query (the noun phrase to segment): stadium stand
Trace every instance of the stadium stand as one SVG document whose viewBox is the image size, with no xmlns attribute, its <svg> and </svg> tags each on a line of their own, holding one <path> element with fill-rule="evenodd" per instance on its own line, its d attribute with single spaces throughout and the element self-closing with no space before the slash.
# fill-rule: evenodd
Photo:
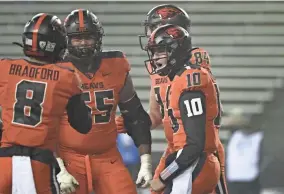
<svg viewBox="0 0 284 194">
<path fill-rule="evenodd" d="M 258 2 L 260 3 L 250 2 L 205 2 L 179 2 L 175 4 L 186 9 L 190 14 L 192 21 L 192 28 L 193 42 L 194 46 L 202 47 L 209 51 L 212 61 L 213 71 L 217 78 L 222 92 L 221 96 L 224 106 L 225 113 L 234 107 L 238 107 L 243 108 L 246 113 L 250 115 L 263 113 L 264 103 L 273 99 L 274 93 L 274 88 L 282 87 L 282 77 L 284 73 L 282 62 L 284 40 L 281 36 L 284 29 L 282 25 L 281 12 L 284 8 L 284 4 L 280 2 L 274 3 Z M 98 2 L 94 3 L 81 1 L 69 3 L 55 2 L 52 3 L 44 2 L 15 3 L 11 2 L 7 3 L 1 2 L 0 12 L 1 16 L 0 25 L 1 42 L 0 53 L 3 56 L 17 57 L 21 55 L 21 50 L 10 43 L 21 39 L 20 35 L 22 31 L 24 23 L 29 19 L 32 14 L 39 12 L 45 12 L 54 13 L 63 19 L 70 10 L 78 8 L 88 8 L 93 10 L 98 15 L 104 26 L 106 35 L 104 39 L 104 44 L 106 49 L 119 49 L 125 52 L 129 59 L 132 65 L 132 73 L 135 85 L 144 103 L 146 108 L 148 108 L 149 85 L 149 79 L 146 71 L 144 67 L 145 53 L 140 49 L 137 35 L 144 32 L 141 22 L 145 19 L 145 14 L 154 6 L 162 2 L 135 2 L 135 4 L 128 2 Z M 229 134 L 226 129 L 228 126 L 223 126 L 221 134 L 222 139 L 225 140 Z M 162 132 L 156 131 L 153 136 L 159 139 L 163 139 Z"/>
<path fill-rule="evenodd" d="M 203 48 L 209 51 L 212 62 L 212 69 L 217 78 L 220 89 L 225 113 L 236 107 L 241 107 L 248 116 L 265 116 L 267 104 L 275 99 L 275 94 L 283 85 L 284 68 L 283 64 L 284 50 L 284 27 L 283 17 L 284 3 L 263 1 L 253 2 L 212 2 L 176 2 L 175 4 L 185 9 L 190 14 L 192 21 L 192 33 L 194 46 Z M 153 7 L 164 2 L 107 2 L 47 2 L 37 2 L 29 1 L 29 3 L 19 2 L 0 2 L 0 55 L 12 57 L 22 56 L 20 48 L 13 46 L 11 42 L 20 41 L 24 23 L 35 13 L 44 12 L 54 13 L 63 19 L 71 10 L 79 8 L 89 8 L 97 14 L 105 27 L 104 49 L 118 49 L 124 51 L 132 64 L 132 74 L 136 88 L 147 110 L 148 107 L 149 85 L 150 81 L 144 66 L 144 61 L 148 56 L 140 49 L 137 35 L 144 33 L 144 29 L 141 25 L 147 12 Z M 164 136 L 162 130 L 153 131 L 154 143 L 153 150 L 159 152 L 163 150 L 165 145 Z M 224 142 L 229 136 L 229 126 L 223 125 L 220 135 Z M 226 117 L 222 120 L 226 123 Z"/>
</svg>

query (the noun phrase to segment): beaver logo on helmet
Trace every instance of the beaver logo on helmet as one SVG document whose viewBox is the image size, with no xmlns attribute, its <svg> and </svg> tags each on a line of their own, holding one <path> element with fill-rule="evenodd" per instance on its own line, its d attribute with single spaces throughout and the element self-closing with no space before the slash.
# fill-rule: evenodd
<svg viewBox="0 0 284 194">
<path fill-rule="evenodd" d="M 163 19 L 166 19 L 171 18 L 175 16 L 180 13 L 181 13 L 181 11 L 173 7 L 166 7 L 164 8 L 159 9 L 155 12 Z"/>
<path fill-rule="evenodd" d="M 172 37 L 172 38 L 177 39 L 182 38 L 183 37 L 183 33 L 182 32 L 179 28 L 173 27 L 168 29 L 167 28 L 166 33 Z"/>
</svg>

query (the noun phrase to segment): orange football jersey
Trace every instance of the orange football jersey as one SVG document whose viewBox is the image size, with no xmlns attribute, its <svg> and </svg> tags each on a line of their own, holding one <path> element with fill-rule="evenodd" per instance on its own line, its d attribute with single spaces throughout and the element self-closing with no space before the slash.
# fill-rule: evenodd
<svg viewBox="0 0 284 194">
<path fill-rule="evenodd" d="M 192 55 L 190 59 L 190 63 L 193 64 L 197 64 L 206 69 L 210 71 L 211 71 L 211 62 L 209 54 L 205 49 L 201 48 L 195 48 L 191 50 L 191 53 Z"/>
<path fill-rule="evenodd" d="M 31 147 L 38 147 L 46 149 L 55 150 L 56 131 L 60 121 L 61 116 L 63 116 L 68 100 L 74 95 L 81 93 L 81 91 L 78 87 L 78 81 L 74 73 L 73 64 L 69 63 L 51 64 L 47 64 L 43 65 L 35 63 L 22 59 L 12 60 L 4 59 L 0 61 L 1 68 L 0 75 L 0 88 L 1 94 L 0 103 L 2 107 L 3 132 L 2 137 L 1 146 L 20 145 Z"/>
<path fill-rule="evenodd" d="M 171 85 L 171 82 L 167 76 L 160 76 L 157 74 L 153 74 L 155 75 L 150 75 L 151 81 L 151 85 L 154 90 L 156 98 L 156 100 L 160 107 L 161 113 L 163 119 L 163 123 L 165 135 L 167 140 L 170 145 L 173 145 L 173 131 L 170 120 L 167 110 L 166 101 L 167 92 L 169 92 L 169 89 Z M 193 64 L 198 64 L 208 70 L 210 70 L 211 64 L 209 55 L 207 51 L 201 48 L 196 48 L 191 51 L 192 57 L 191 55 L 190 62 Z"/>
<path fill-rule="evenodd" d="M 170 120 L 167 113 L 166 108 L 167 110 L 166 103 L 166 97 L 170 87 L 171 83 L 171 82 L 168 77 L 163 77 L 156 74 L 150 76 L 151 80 L 151 86 L 153 89 L 155 93 L 155 96 L 156 100 L 160 107 L 160 111 L 162 116 L 163 121 L 163 125 L 166 138 L 170 146 L 171 144 L 172 146 L 172 141 L 173 139 L 172 134 L 172 130 Z"/>
<path fill-rule="evenodd" d="M 219 104 L 219 108 L 218 115 L 215 119 L 214 121 L 216 128 L 216 130 L 219 130 L 221 123 L 222 109 L 222 105 L 220 99 L 220 91 L 218 86 L 216 80 L 211 71 L 211 62 L 210 57 L 208 52 L 202 48 L 195 48 L 191 51 L 192 55 L 190 61 L 191 64 L 197 64 L 206 69 L 210 73 L 211 77 L 212 80 L 216 88 L 217 96 L 217 100 Z"/>
<path fill-rule="evenodd" d="M 193 69 L 187 67 L 180 75 L 176 75 L 172 83 L 170 91 L 168 98 L 168 113 L 170 117 L 172 122 L 172 126 L 174 133 L 173 137 L 174 147 L 176 151 L 182 149 L 187 143 L 187 136 L 181 118 L 183 114 L 187 114 L 187 117 L 193 116 L 198 116 L 199 114 L 203 114 L 203 111 L 206 111 L 206 119 L 205 128 L 206 134 L 204 151 L 212 153 L 217 150 L 217 141 L 218 135 L 215 129 L 214 121 L 218 114 L 218 107 L 216 91 L 214 84 L 208 71 L 203 68 L 199 69 L 200 68 Z M 185 91 L 199 91 L 203 93 L 206 98 L 205 105 L 206 109 L 202 111 L 201 102 L 191 100 L 191 102 L 187 102 L 186 106 L 187 112 L 180 112 L 179 106 L 181 94 Z"/>
<path fill-rule="evenodd" d="M 59 140 L 60 148 L 63 149 L 69 150 L 83 154 L 97 154 L 102 153 L 116 146 L 117 131 L 116 128 L 115 119 L 116 111 L 119 100 L 119 94 L 124 85 L 127 76 L 130 70 L 130 66 L 124 55 L 120 51 L 116 54 L 106 54 L 101 60 L 99 69 L 96 72 L 93 77 L 80 72 L 80 77 L 83 83 L 82 88 L 85 101 L 92 114 L 93 124 L 91 131 L 87 134 L 83 135 L 74 130 L 69 124 L 67 120 L 67 114 L 63 120 L 62 120 L 59 133 Z"/>
</svg>

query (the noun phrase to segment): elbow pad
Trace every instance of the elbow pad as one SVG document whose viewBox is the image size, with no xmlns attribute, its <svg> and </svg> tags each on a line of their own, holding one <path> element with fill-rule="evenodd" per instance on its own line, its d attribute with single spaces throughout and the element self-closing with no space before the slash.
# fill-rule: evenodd
<svg viewBox="0 0 284 194">
<path fill-rule="evenodd" d="M 128 134 L 129 135 L 131 136 L 136 146 L 138 147 L 142 144 L 152 144 L 150 128 L 152 124 L 151 120 L 148 114 L 144 109 L 138 96 L 135 94 L 133 98 L 130 100 L 126 102 L 120 103 L 119 104 L 120 111 L 124 119 L 124 124 Z"/>
</svg>

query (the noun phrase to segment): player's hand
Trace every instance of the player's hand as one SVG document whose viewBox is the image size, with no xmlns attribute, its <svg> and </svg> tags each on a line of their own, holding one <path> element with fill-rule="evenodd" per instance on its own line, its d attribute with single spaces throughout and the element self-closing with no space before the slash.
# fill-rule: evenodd
<svg viewBox="0 0 284 194">
<path fill-rule="evenodd" d="M 117 132 L 120 133 L 126 133 L 126 129 L 124 127 L 124 120 L 122 116 L 116 116 L 115 121 L 117 129 Z"/>
<path fill-rule="evenodd" d="M 162 191 L 165 187 L 164 182 L 163 184 L 159 178 L 157 179 L 153 179 L 150 184 L 151 185 L 151 189 L 156 192 Z"/>
<path fill-rule="evenodd" d="M 140 156 L 141 160 L 141 165 L 136 182 L 137 185 L 139 185 L 144 188 L 148 186 L 149 186 L 150 182 L 152 179 L 152 164 L 151 155 L 149 154 L 144 154 Z"/>
<path fill-rule="evenodd" d="M 60 172 L 61 173 L 57 174 L 57 181 L 58 181 L 60 185 L 60 189 L 62 194 L 67 194 L 72 193 L 76 191 L 76 188 L 79 184 L 77 180 L 70 174 L 68 172 L 65 167 L 62 159 L 61 158 L 57 158 L 58 163 L 60 168 Z"/>
</svg>

